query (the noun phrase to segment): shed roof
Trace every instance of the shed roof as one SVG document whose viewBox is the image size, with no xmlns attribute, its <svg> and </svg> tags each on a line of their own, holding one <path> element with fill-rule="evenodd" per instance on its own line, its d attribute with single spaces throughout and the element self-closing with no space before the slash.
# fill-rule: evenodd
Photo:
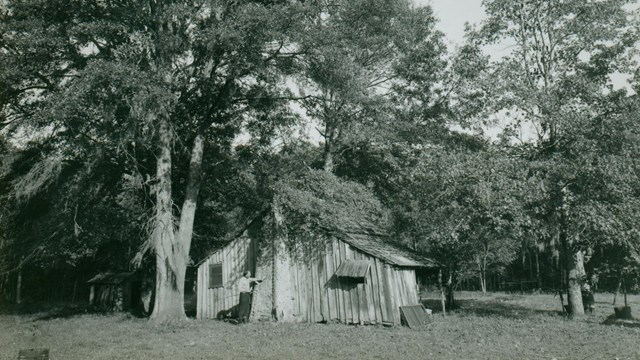
<svg viewBox="0 0 640 360">
<path fill-rule="evenodd" d="M 86 282 L 89 284 L 102 284 L 117 285 L 122 283 L 134 275 L 134 272 L 126 272 L 124 273 L 102 273 L 95 276 L 91 279 Z"/>
<path fill-rule="evenodd" d="M 368 231 L 364 226 L 356 229 L 345 230 L 339 233 L 334 233 L 335 237 L 345 242 L 359 250 L 372 256 L 376 257 L 389 264 L 401 267 L 424 268 L 437 268 L 438 264 L 433 260 L 416 254 L 404 246 L 393 242 L 388 235 L 372 231 Z M 219 251 L 225 246 L 241 237 L 244 232 L 255 221 L 261 218 L 270 209 L 266 207 L 252 217 L 239 229 L 225 240 L 220 242 L 218 247 L 209 252 L 210 253 L 194 265 L 199 266 L 215 253 Z"/>
<path fill-rule="evenodd" d="M 411 252 L 400 245 L 391 243 L 389 237 L 384 235 L 346 233 L 339 237 L 341 239 L 359 250 L 378 258 L 392 265 L 407 267 L 434 268 L 438 267 L 435 261 L 418 255 Z"/>
</svg>

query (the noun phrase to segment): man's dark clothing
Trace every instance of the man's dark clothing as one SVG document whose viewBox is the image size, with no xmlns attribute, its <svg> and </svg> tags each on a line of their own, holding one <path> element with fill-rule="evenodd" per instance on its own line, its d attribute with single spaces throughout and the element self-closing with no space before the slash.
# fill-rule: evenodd
<svg viewBox="0 0 640 360">
<path fill-rule="evenodd" d="M 250 314 L 251 302 L 251 293 L 247 292 L 242 292 L 240 293 L 239 304 L 239 311 L 238 318 L 240 323 L 243 323 L 248 322 Z"/>
</svg>

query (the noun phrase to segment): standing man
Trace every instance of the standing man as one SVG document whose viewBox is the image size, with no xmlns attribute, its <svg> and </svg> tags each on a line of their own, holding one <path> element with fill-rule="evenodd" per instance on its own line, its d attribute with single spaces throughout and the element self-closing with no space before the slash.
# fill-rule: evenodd
<svg viewBox="0 0 640 360">
<path fill-rule="evenodd" d="M 249 321 L 250 310 L 251 308 L 252 293 L 253 285 L 263 281 L 258 279 L 251 277 L 251 271 L 245 271 L 242 277 L 238 280 L 239 300 L 239 311 L 238 318 L 240 323 L 245 323 Z"/>
</svg>

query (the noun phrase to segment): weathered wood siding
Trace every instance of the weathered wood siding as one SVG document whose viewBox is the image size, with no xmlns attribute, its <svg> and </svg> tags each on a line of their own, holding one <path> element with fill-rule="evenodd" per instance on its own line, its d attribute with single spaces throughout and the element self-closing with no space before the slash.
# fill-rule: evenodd
<svg viewBox="0 0 640 360">
<path fill-rule="evenodd" d="M 93 299 L 90 299 L 90 304 L 99 308 L 114 311 L 121 311 L 126 309 L 124 304 L 127 304 L 125 300 L 125 286 L 118 284 L 93 284 L 92 288 L 94 295 Z"/>
<path fill-rule="evenodd" d="M 309 263 L 294 262 L 289 276 L 295 284 L 291 287 L 296 290 L 291 296 L 296 300 L 294 308 L 289 310 L 296 313 L 295 317 L 301 317 L 310 322 L 333 321 L 361 324 L 400 323 L 399 306 L 418 304 L 415 273 L 413 269 L 394 267 L 339 240 L 333 240 L 327 249 L 324 256 Z M 352 279 L 334 276 L 334 272 L 344 260 L 369 260 L 370 268 L 363 283 Z"/>
<path fill-rule="evenodd" d="M 289 271 L 278 271 L 277 296 L 287 302 L 277 301 L 279 318 L 288 321 L 306 321 L 310 322 L 331 321 L 360 324 L 400 324 L 399 306 L 418 304 L 417 290 L 415 273 L 413 269 L 392 266 L 377 258 L 363 252 L 342 241 L 335 239 L 328 244 L 324 254 L 309 262 L 291 260 Z M 209 258 L 198 270 L 198 318 L 217 318 L 221 311 L 227 311 L 238 303 L 238 294 L 233 285 L 245 268 L 255 272 L 258 255 L 258 246 L 243 236 Z M 370 267 L 363 282 L 352 279 L 335 276 L 335 272 L 342 262 L 350 259 L 369 261 Z M 208 274 L 209 264 L 223 262 L 225 288 L 208 289 Z M 260 290 L 272 289 L 273 284 L 268 274 L 256 274 L 257 277 L 266 278 Z M 260 304 L 262 308 L 271 305 L 272 298 L 256 294 L 254 302 L 269 301 L 269 304 Z M 282 286 L 282 280 L 289 281 L 288 286 Z M 263 261 L 269 261 L 273 256 L 265 256 Z M 269 268 L 263 264 L 259 268 Z"/>
<path fill-rule="evenodd" d="M 235 310 L 239 299 L 239 293 L 237 287 L 237 281 L 241 277 L 243 272 L 248 270 L 255 274 L 256 266 L 256 257 L 258 250 L 258 246 L 257 241 L 246 236 L 242 236 L 212 255 L 199 266 L 197 273 L 197 318 L 202 319 L 211 319 L 224 317 L 227 312 Z M 222 263 L 223 287 L 209 288 L 209 265 Z"/>
</svg>

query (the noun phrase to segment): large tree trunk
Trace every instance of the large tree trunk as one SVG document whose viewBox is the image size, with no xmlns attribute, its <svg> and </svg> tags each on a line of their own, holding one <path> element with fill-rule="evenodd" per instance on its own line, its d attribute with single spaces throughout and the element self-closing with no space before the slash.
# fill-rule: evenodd
<svg viewBox="0 0 640 360">
<path fill-rule="evenodd" d="M 566 276 L 566 287 L 568 307 L 570 314 L 574 317 L 581 317 L 585 315 L 582 298 L 582 283 L 583 279 L 586 275 L 584 268 L 584 253 L 580 250 L 572 250 L 564 228 L 565 224 L 564 215 L 561 215 L 560 219 L 559 238 L 562 249 Z"/>
<path fill-rule="evenodd" d="M 338 130 L 334 125 L 334 121 L 327 119 L 325 126 L 325 133 L 323 134 L 325 143 L 324 146 L 323 170 L 332 173 L 334 170 L 334 156 L 336 137 Z"/>
<path fill-rule="evenodd" d="M 333 153 L 333 143 L 332 145 L 333 140 L 329 137 L 325 137 L 324 156 L 323 166 L 323 170 L 327 172 L 333 172 L 334 168 Z"/>
<path fill-rule="evenodd" d="M 620 278 L 617 285 L 616 289 L 614 293 L 614 296 L 612 305 L 616 305 L 617 295 L 620 293 L 622 285 L 622 277 L 620 277 Z"/>
<path fill-rule="evenodd" d="M 568 301 L 571 313 L 575 317 L 579 317 L 585 315 L 582 298 L 582 280 L 585 276 L 584 263 L 584 255 L 582 251 L 577 251 L 576 253 L 570 254 L 568 267 Z"/>
<path fill-rule="evenodd" d="M 193 227 L 195 216 L 198 195 L 201 186 L 202 172 L 202 164 L 204 148 L 204 137 L 199 134 L 195 137 L 192 149 L 189 170 L 189 174 L 184 202 L 182 207 L 177 241 L 181 245 L 184 250 L 184 254 L 188 260 L 193 231 Z"/>
<path fill-rule="evenodd" d="M 172 139 L 170 126 L 167 119 L 163 116 L 160 120 L 159 129 L 159 151 L 157 163 L 157 182 L 154 226 L 152 236 L 156 259 L 156 289 L 154 306 L 151 319 L 162 322 L 186 319 L 183 296 L 184 290 L 184 274 L 186 267 L 186 263 L 183 251 L 176 242 L 176 235 L 173 222 L 171 172 L 172 165 L 171 152 Z"/>
</svg>

